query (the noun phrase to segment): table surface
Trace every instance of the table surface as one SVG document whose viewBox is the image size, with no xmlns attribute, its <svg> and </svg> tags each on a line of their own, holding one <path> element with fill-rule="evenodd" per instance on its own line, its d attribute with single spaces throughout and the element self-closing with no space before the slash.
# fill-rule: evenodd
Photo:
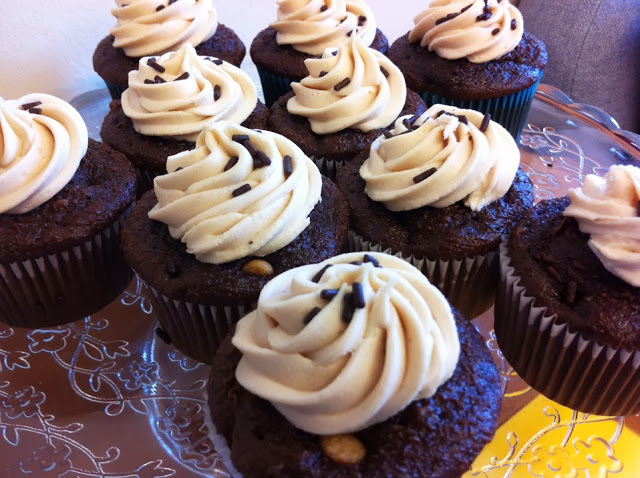
<svg viewBox="0 0 640 478">
<path fill-rule="evenodd" d="M 64 326 L 31 330 L 0 326 L 0 477 L 94 477 L 127 478 L 229 476 L 207 433 L 204 396 L 208 367 L 184 356 L 154 336 L 156 325 L 150 301 L 137 278 L 115 302 L 92 316 Z M 539 395 L 518 378 L 500 353 L 492 331 L 492 310 L 474 320 L 500 368 L 503 399 L 499 428 L 492 442 L 483 450 L 465 477 L 549 476 L 560 477 L 640 477 L 640 417 L 599 417 L 569 410 Z M 640 136 L 618 130 L 611 117 L 592 107 L 574 104 L 561 92 L 543 84 L 537 93 L 520 140 L 523 167 L 535 184 L 536 200 L 563 195 L 571 187 L 578 186 L 587 173 L 603 174 L 612 163 L 640 164 Z M 91 137 L 99 139 L 99 127 L 110 102 L 106 90 L 93 90 L 72 101 L 86 120 Z"/>
</svg>

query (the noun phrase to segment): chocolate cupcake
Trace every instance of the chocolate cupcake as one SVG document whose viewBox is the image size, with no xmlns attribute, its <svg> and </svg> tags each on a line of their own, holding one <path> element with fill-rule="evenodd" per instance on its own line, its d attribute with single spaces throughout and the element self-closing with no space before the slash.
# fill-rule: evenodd
<svg viewBox="0 0 640 478">
<path fill-rule="evenodd" d="M 310 58 L 319 58 L 327 48 L 338 48 L 347 42 L 351 36 L 358 36 L 364 44 L 384 54 L 388 49 L 388 40 L 378 28 L 372 11 L 363 0 L 338 0 L 330 2 L 323 0 L 310 0 L 303 5 L 293 0 L 278 0 L 277 20 L 255 37 L 250 48 L 250 55 L 257 68 L 262 85 L 266 103 L 269 107 L 280 97 L 291 90 L 290 82 L 300 81 L 308 74 L 304 62 Z"/>
<path fill-rule="evenodd" d="M 262 129 L 267 125 L 268 110 L 257 98 L 256 88 L 249 76 L 238 68 L 217 58 L 199 56 L 190 44 L 177 51 L 157 57 L 141 58 L 139 69 L 131 72 L 129 76 L 129 88 L 122 94 L 122 100 L 113 102 L 102 126 L 101 135 L 103 142 L 124 153 L 134 165 L 139 178 L 141 193 L 153 188 L 153 177 L 166 172 L 166 157 L 194 148 L 197 136 L 206 122 L 222 120 L 239 123 L 251 128 Z"/>
<path fill-rule="evenodd" d="M 386 251 L 403 258 L 422 270 L 433 284 L 442 291 L 454 307 L 470 318 L 479 315 L 494 302 L 498 271 L 497 254 L 502 235 L 508 233 L 520 217 L 533 203 L 533 189 L 529 178 L 519 167 L 519 151 L 513 139 L 503 127 L 477 112 L 441 105 L 434 105 L 421 116 L 400 118 L 392 130 L 379 138 L 355 161 L 344 167 L 337 183 L 347 198 L 350 209 L 350 250 Z"/>
<path fill-rule="evenodd" d="M 311 160 L 290 140 L 270 132 L 250 130 L 236 124 L 217 122 L 206 125 L 198 139 L 194 150 L 169 157 L 167 164 L 168 174 L 156 178 L 154 190 L 144 195 L 125 224 L 122 244 L 125 258 L 149 287 L 156 317 L 176 347 L 191 357 L 209 363 L 220 342 L 239 318 L 254 307 L 262 287 L 273 275 L 303 264 L 319 262 L 340 252 L 346 240 L 348 224 L 348 211 L 344 199 L 334 184 L 323 178 Z"/>
<path fill-rule="evenodd" d="M 98 45 L 93 55 L 93 68 L 105 82 L 113 99 L 119 99 L 123 91 L 127 88 L 128 73 L 138 68 L 139 61 L 142 57 L 157 56 L 179 49 L 188 43 L 194 45 L 199 55 L 219 58 L 239 67 L 246 53 L 246 48 L 234 31 L 217 21 L 217 13 L 211 0 L 190 1 L 186 0 L 171 0 L 165 3 L 146 0 L 116 0 L 116 8 L 111 11 L 118 23 Z"/>
<path fill-rule="evenodd" d="M 501 274 L 495 313 L 495 328 L 498 341 L 504 355 L 520 376 L 535 389 L 553 400 L 579 411 L 603 415 L 626 415 L 640 412 L 640 217 L 638 209 L 640 198 L 640 169 L 632 166 L 612 166 L 603 178 L 587 175 L 583 187 L 571 190 L 568 197 L 544 201 L 525 214 L 501 249 Z"/>
<path fill-rule="evenodd" d="M 517 139 L 526 117 L 547 60 L 547 53 L 543 42 L 523 31 L 523 19 L 517 8 L 507 1 L 493 0 L 474 0 L 464 3 L 451 0 L 430 5 L 414 19 L 415 26 L 411 31 L 395 41 L 389 50 L 388 55 L 404 73 L 408 87 L 420 93 L 427 106 L 441 103 L 491 114 L 493 120 L 501 124 Z"/>
<path fill-rule="evenodd" d="M 309 73 L 300 83 L 292 83 L 293 92 L 282 97 L 270 108 L 269 129 L 289 137 L 308 155 L 312 157 L 322 172 L 333 179 L 344 164 L 353 159 L 402 114 L 420 114 L 426 109 L 418 95 L 406 89 L 403 75 L 388 58 L 365 45 L 357 36 L 353 36 L 348 43 L 337 49 L 327 49 L 321 58 L 306 60 Z"/>
<path fill-rule="evenodd" d="M 338 256 L 316 265 L 302 267 L 280 274 L 264 287 L 256 310 L 239 321 L 233 340 L 224 344 L 214 358 L 208 389 L 208 404 L 215 429 L 214 442 L 222 435 L 230 448 L 231 464 L 246 477 L 421 476 L 457 477 L 465 472 L 496 429 L 500 402 L 499 373 L 480 335 L 468 321 L 452 310 L 444 297 L 415 267 L 391 255 L 352 253 Z"/>
<path fill-rule="evenodd" d="M 0 100 L 0 133 L 4 146 L 0 161 L 0 321 L 10 325 L 29 328 L 55 326 L 80 319 L 100 309 L 118 295 L 129 283 L 133 274 L 122 258 L 119 245 L 120 227 L 135 199 L 136 178 L 132 167 L 123 155 L 102 144 L 88 139 L 87 129 L 78 112 L 66 102 L 46 94 L 34 93 L 15 100 Z"/>
</svg>

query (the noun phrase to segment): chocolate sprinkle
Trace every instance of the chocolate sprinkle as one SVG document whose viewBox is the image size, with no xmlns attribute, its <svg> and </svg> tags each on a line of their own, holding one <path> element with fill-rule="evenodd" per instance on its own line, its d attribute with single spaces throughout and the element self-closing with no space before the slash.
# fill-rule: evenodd
<svg viewBox="0 0 640 478">
<path fill-rule="evenodd" d="M 332 266 L 332 264 L 327 264 L 312 277 L 312 282 L 317 283 L 319 282 L 326 270 Z"/>
<path fill-rule="evenodd" d="M 353 306 L 356 308 L 364 308 L 366 304 L 365 301 L 362 286 L 359 282 L 355 282 L 352 284 L 353 292 Z"/>
<path fill-rule="evenodd" d="M 165 344 L 169 345 L 171 344 L 171 340 L 167 333 L 164 329 L 158 327 L 155 329 L 155 333 Z"/>
<path fill-rule="evenodd" d="M 326 71 L 322 71 L 320 72 L 318 77 L 321 77 L 319 78 L 323 77 L 329 73 Z"/>
<path fill-rule="evenodd" d="M 252 157 L 254 157 L 258 152 L 257 148 L 253 145 L 249 139 L 246 140 L 241 143 L 245 147 Z"/>
<path fill-rule="evenodd" d="M 235 197 L 239 196 L 251 190 L 251 186 L 249 184 L 245 184 L 240 187 L 236 189 L 232 192 L 232 196 Z"/>
<path fill-rule="evenodd" d="M 249 140 L 249 135 L 245 134 L 234 134 L 231 139 L 233 140 L 231 141 L 242 143 Z"/>
<path fill-rule="evenodd" d="M 154 78 L 154 82 L 157 84 L 161 83 L 165 83 L 167 81 L 163 79 L 163 78 L 158 75 L 157 74 Z"/>
<path fill-rule="evenodd" d="M 451 13 L 443 17 L 436 20 L 435 25 L 439 25 L 456 17 L 461 14 L 459 13 Z"/>
<path fill-rule="evenodd" d="M 379 261 L 372 256 L 368 254 L 365 254 L 363 260 L 363 262 L 367 263 L 371 263 L 376 267 L 381 267 Z"/>
<path fill-rule="evenodd" d="M 157 63 L 156 58 L 152 57 L 148 59 L 147 64 L 149 66 L 155 70 L 160 73 L 164 73 L 165 72 L 165 68 L 161 65 Z"/>
<path fill-rule="evenodd" d="M 566 300 L 568 304 L 572 304 L 574 303 L 576 299 L 577 289 L 577 283 L 575 280 L 571 280 L 570 282 L 569 280 L 567 291 Z"/>
<path fill-rule="evenodd" d="M 411 128 L 412 124 L 422 115 L 419 113 L 415 113 L 414 115 L 409 118 L 405 118 L 403 121 L 403 125 L 407 128 Z"/>
<path fill-rule="evenodd" d="M 263 152 L 265 151 L 258 151 L 255 156 L 254 159 L 253 163 L 254 165 L 254 169 L 258 169 L 267 166 L 271 164 L 271 159 Z"/>
<path fill-rule="evenodd" d="M 314 307 L 313 309 L 309 311 L 303 319 L 303 323 L 306 325 L 310 323 L 313 318 L 322 310 L 320 307 Z"/>
<path fill-rule="evenodd" d="M 637 216 L 640 217 L 640 199 L 637 203 L 636 207 L 637 209 Z"/>
<path fill-rule="evenodd" d="M 388 77 L 389 76 L 389 72 L 382 66 L 380 66 L 380 70 L 385 77 Z"/>
<path fill-rule="evenodd" d="M 323 12 L 327 10 L 328 9 L 327 5 L 323 5 L 320 9 L 321 12 Z"/>
<path fill-rule="evenodd" d="M 184 72 L 183 74 L 178 77 L 174 79 L 174 81 L 178 81 L 186 79 L 190 76 L 188 72 Z"/>
<path fill-rule="evenodd" d="M 355 30 L 352 30 L 348 32 L 347 35 L 349 37 L 353 34 Z"/>
<path fill-rule="evenodd" d="M 237 164 L 239 157 L 235 156 L 232 156 L 226 164 L 223 170 L 225 172 L 227 171 Z"/>
<path fill-rule="evenodd" d="M 362 15 L 361 14 L 358 18 L 358 25 L 359 27 L 363 26 L 367 19 L 366 16 Z"/>
<path fill-rule="evenodd" d="M 155 81 L 154 81 L 150 79 L 145 79 L 144 82 L 144 84 L 155 84 Z"/>
<path fill-rule="evenodd" d="M 500 29 L 499 28 L 495 28 L 492 32 L 493 37 L 494 36 L 497 35 L 500 31 Z"/>
<path fill-rule="evenodd" d="M 285 155 L 283 159 L 283 170 L 285 177 L 289 177 L 292 173 L 292 161 L 290 156 L 289 155 Z"/>
<path fill-rule="evenodd" d="M 156 11 L 160 11 L 164 9 L 166 7 L 163 5 L 158 5 L 160 6 L 156 7 Z"/>
<path fill-rule="evenodd" d="M 491 117 L 492 116 L 488 113 L 484 115 L 484 116 L 479 129 L 483 133 L 487 131 L 489 125 L 490 123 Z"/>
<path fill-rule="evenodd" d="M 417 184 L 425 180 L 434 174 L 437 170 L 437 168 L 433 167 L 429 169 L 418 175 L 413 178 L 413 182 Z"/>
<path fill-rule="evenodd" d="M 32 114 L 40 114 L 42 113 L 42 109 L 40 108 L 33 107 L 28 109 L 28 112 Z"/>
<path fill-rule="evenodd" d="M 340 289 L 323 289 L 320 294 L 321 298 L 324 300 L 330 301 L 331 300 L 338 294 L 339 290 Z"/>
<path fill-rule="evenodd" d="M 392 132 L 388 130 L 385 130 L 383 133 L 384 137 L 388 139 L 394 136 Z"/>
<path fill-rule="evenodd" d="M 474 4 L 471 4 L 463 8 L 460 12 L 461 13 L 463 13 L 470 9 L 473 5 Z"/>
<path fill-rule="evenodd" d="M 512 19 L 511 24 L 511 30 L 515 30 L 517 27 L 517 21 L 516 19 Z"/>
<path fill-rule="evenodd" d="M 359 261 L 353 261 L 349 263 L 352 265 L 360 266 L 362 263 Z"/>
<path fill-rule="evenodd" d="M 331 52 L 332 56 L 336 56 L 338 52 L 337 50 Z"/>
<path fill-rule="evenodd" d="M 21 105 L 22 109 L 25 110 L 29 110 L 33 108 L 41 105 L 43 103 L 40 101 L 36 101 L 34 102 L 28 103 Z"/>
<path fill-rule="evenodd" d="M 476 21 L 479 21 L 477 22 L 488 20 L 491 16 L 491 12 L 486 12 L 476 17 Z"/>
<path fill-rule="evenodd" d="M 334 90 L 337 91 L 338 91 L 349 85 L 351 80 L 347 77 L 334 86 Z"/>
<path fill-rule="evenodd" d="M 214 90 L 214 101 L 217 101 L 221 96 L 221 89 L 220 85 L 215 85 Z"/>
<path fill-rule="evenodd" d="M 343 301 L 342 318 L 343 322 L 348 323 L 352 320 L 353 315 L 355 308 L 353 302 L 353 293 L 346 293 L 343 297 Z"/>
<path fill-rule="evenodd" d="M 168 4 L 170 5 L 176 2 L 178 0 L 169 0 Z"/>
<path fill-rule="evenodd" d="M 464 124 L 468 124 L 468 118 L 464 115 L 456 115 L 447 111 L 443 110 L 440 110 L 435 117 L 438 118 L 444 114 L 458 118 L 459 121 Z"/>
</svg>

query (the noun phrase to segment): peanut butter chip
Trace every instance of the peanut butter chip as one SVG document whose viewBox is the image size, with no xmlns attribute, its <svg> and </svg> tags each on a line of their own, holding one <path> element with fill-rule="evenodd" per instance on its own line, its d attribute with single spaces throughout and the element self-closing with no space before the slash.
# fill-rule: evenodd
<svg viewBox="0 0 640 478">
<path fill-rule="evenodd" d="M 274 274 L 274 269 L 270 263 L 264 260 L 260 259 L 254 259 L 244 264 L 242 270 L 245 272 L 250 274 L 263 276 L 270 275 Z"/>
<path fill-rule="evenodd" d="M 365 456 L 365 448 L 361 441 L 351 434 L 344 434 L 340 435 L 326 436 L 322 437 L 322 449 L 326 456 L 336 463 L 347 465 L 357 465 Z"/>
</svg>

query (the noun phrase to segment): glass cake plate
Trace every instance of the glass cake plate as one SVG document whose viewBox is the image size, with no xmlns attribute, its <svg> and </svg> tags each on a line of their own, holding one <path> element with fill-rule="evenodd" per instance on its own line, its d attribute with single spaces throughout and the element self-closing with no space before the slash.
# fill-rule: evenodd
<svg viewBox="0 0 640 478">
<path fill-rule="evenodd" d="M 229 476 L 207 433 L 204 396 L 208 367 L 193 361 L 158 339 L 152 307 L 140 282 L 136 278 L 115 302 L 92 316 L 64 326 L 33 330 L 13 328 L 0 324 L 0 477 L 35 477 L 130 478 Z M 474 320 L 500 368 L 503 402 L 499 428 L 492 442 L 484 450 L 464 477 L 640 477 L 640 417 L 601 417 L 572 411 L 542 397 L 520 380 L 500 354 L 492 329 L 492 310 Z M 579 185 L 587 173 L 603 174 L 611 164 L 624 163 L 640 166 L 640 136 L 620 130 L 612 117 L 592 106 L 576 104 L 558 90 L 541 84 L 520 139 L 523 166 L 535 184 L 536 200 L 564 195 L 569 188 Z M 86 120 L 91 138 L 99 139 L 100 125 L 111 101 L 106 89 L 82 94 L 72 102 Z"/>
</svg>

